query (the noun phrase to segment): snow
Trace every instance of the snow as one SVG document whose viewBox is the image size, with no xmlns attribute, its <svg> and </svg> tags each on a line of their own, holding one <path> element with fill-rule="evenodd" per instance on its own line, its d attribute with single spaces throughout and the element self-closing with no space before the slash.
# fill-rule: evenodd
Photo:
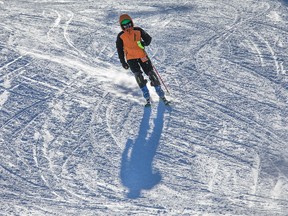
<svg viewBox="0 0 288 216">
<path fill-rule="evenodd" d="M 0 2 L 0 183 L 0 215 L 201 215 L 288 215 L 288 87 L 287 64 L 288 56 L 287 1 L 275 1 L 197 0 L 193 1 L 169 0 L 160 2 L 132 0 L 128 2 L 102 1 L 87 0 L 83 1 L 69 0 L 54 1 L 10 0 Z M 144 108 L 144 100 L 131 71 L 122 68 L 116 53 L 115 41 L 120 29 L 118 22 L 120 13 L 129 13 L 134 19 L 134 23 L 145 29 L 153 38 L 152 43 L 146 50 L 171 93 L 167 98 L 172 101 L 171 107 L 165 106 L 158 98 L 153 88 L 148 85 L 154 102 L 151 109 Z"/>
</svg>

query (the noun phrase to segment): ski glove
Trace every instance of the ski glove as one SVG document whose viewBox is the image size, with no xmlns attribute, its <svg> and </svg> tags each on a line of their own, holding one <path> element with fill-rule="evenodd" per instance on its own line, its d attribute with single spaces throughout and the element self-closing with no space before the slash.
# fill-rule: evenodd
<svg viewBox="0 0 288 216">
<path fill-rule="evenodd" d="M 127 70 L 129 67 L 129 65 L 125 62 L 123 62 L 122 65 L 123 68 Z"/>
<path fill-rule="evenodd" d="M 144 48 L 145 44 L 143 41 L 142 41 L 137 41 L 138 48 L 139 47 L 142 49 L 146 49 Z"/>
</svg>

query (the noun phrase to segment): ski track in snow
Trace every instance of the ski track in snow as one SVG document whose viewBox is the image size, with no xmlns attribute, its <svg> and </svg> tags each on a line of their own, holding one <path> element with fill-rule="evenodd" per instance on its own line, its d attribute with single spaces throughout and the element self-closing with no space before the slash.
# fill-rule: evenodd
<svg viewBox="0 0 288 216">
<path fill-rule="evenodd" d="M 155 1 L 120 3 L 116 6 L 112 1 L 99 2 L 83 1 L 0 1 L 0 32 L 0 143 L 1 147 L 0 180 L 0 212 L 4 215 L 187 215 L 287 215 L 288 209 L 288 114 L 287 37 L 287 6 L 284 2 L 268 0 L 257 2 L 250 0 L 240 2 L 235 0 L 212 1 L 208 0 L 155 2 Z M 154 101 L 151 110 L 143 107 L 144 101 L 131 72 L 122 69 L 115 51 L 115 40 L 119 31 L 118 18 L 121 13 L 128 13 L 134 18 L 134 22 L 149 32 L 153 38 L 152 44 L 146 49 L 172 94 L 167 96 L 172 102 L 171 107 L 166 107 L 158 99 L 152 87 L 148 86 Z"/>
</svg>

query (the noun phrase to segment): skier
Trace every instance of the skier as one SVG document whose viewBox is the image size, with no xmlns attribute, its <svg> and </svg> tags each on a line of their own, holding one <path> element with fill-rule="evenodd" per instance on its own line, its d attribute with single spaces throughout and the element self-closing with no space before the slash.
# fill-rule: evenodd
<svg viewBox="0 0 288 216">
<path fill-rule="evenodd" d="M 130 68 L 134 75 L 136 79 L 137 83 L 142 91 L 143 95 L 147 102 L 146 107 L 151 105 L 150 93 L 146 85 L 147 81 L 148 80 L 144 79 L 142 69 L 149 78 L 151 86 L 154 86 L 156 92 L 161 99 L 166 105 L 170 102 L 165 98 L 165 94 L 161 87 L 160 82 L 156 74 L 153 69 L 152 63 L 144 49 L 150 44 L 152 39 L 150 35 L 140 27 L 134 27 L 134 24 L 131 18 L 128 14 L 122 14 L 119 19 L 120 24 L 122 31 L 117 35 L 116 45 L 119 58 L 123 68 L 128 69 Z"/>
</svg>

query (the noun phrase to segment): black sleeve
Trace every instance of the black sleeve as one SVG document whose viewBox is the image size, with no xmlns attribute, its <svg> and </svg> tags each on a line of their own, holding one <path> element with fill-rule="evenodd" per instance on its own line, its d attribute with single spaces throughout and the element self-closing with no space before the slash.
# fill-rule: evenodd
<svg viewBox="0 0 288 216">
<path fill-rule="evenodd" d="M 152 41 L 152 37 L 145 31 L 141 28 L 139 27 L 138 27 L 133 28 L 136 29 L 140 31 L 141 33 L 141 37 L 143 41 L 142 42 L 144 46 L 148 46 L 151 42 Z"/>
<path fill-rule="evenodd" d="M 126 62 L 125 59 L 123 44 L 123 41 L 120 37 L 122 33 L 123 35 L 123 32 L 122 32 L 118 34 L 116 42 L 116 46 L 118 54 L 119 59 L 122 64 Z"/>
</svg>

